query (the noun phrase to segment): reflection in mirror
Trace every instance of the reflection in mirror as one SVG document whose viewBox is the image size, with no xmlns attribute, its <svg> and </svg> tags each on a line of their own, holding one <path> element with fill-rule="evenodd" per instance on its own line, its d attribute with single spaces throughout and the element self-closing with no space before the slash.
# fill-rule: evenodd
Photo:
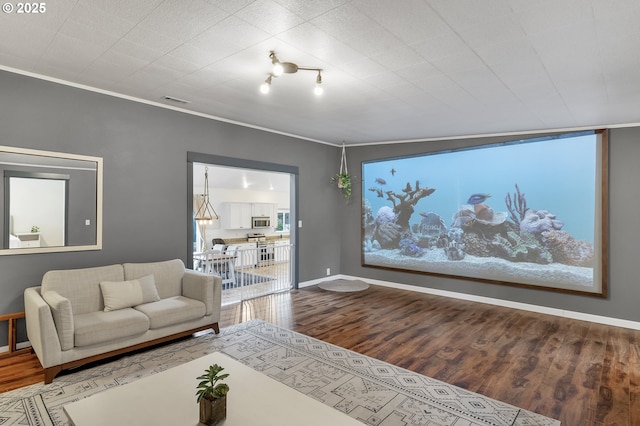
<svg viewBox="0 0 640 426">
<path fill-rule="evenodd" d="M 46 252 L 90 250 L 101 249 L 102 235 L 102 158 L 5 147 L 0 147 L 0 172 L 4 180 L 0 200 L 2 204 L 1 239 L 0 255 Z"/>
<path fill-rule="evenodd" d="M 66 245 L 67 215 L 69 175 L 46 173 L 40 173 L 20 172 L 5 170 L 5 206 L 8 210 L 8 216 L 9 220 L 8 231 L 4 233 L 4 238 L 10 239 L 4 241 L 4 246 L 11 249 L 27 247 L 53 247 Z"/>
</svg>

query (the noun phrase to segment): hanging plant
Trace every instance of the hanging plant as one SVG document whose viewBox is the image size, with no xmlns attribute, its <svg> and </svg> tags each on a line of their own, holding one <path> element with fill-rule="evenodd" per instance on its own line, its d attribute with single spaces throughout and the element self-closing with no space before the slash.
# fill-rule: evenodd
<svg viewBox="0 0 640 426">
<path fill-rule="evenodd" d="M 340 172 L 330 179 L 331 183 L 337 184 L 337 186 L 342 192 L 344 196 L 347 201 L 350 199 L 352 187 L 352 176 L 348 172 L 346 156 L 346 152 L 344 143 L 343 142 L 340 168 Z"/>
<path fill-rule="evenodd" d="M 331 183 L 337 183 L 338 188 L 343 192 L 343 194 L 348 201 L 351 195 L 351 176 L 347 173 L 339 173 L 331 179 Z"/>
</svg>

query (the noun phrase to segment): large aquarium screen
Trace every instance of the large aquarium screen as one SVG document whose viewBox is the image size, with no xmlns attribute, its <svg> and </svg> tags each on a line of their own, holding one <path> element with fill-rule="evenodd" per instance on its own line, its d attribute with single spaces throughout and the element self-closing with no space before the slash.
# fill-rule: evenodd
<svg viewBox="0 0 640 426">
<path fill-rule="evenodd" d="M 607 154 L 606 133 L 590 131 L 409 156 L 362 162 L 362 265 L 367 266 L 537 288 L 605 297 L 606 293 L 606 210 Z"/>
</svg>

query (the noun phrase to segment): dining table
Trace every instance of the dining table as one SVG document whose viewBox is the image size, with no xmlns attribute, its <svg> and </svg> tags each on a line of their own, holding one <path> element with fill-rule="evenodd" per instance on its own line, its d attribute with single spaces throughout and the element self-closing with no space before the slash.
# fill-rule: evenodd
<svg viewBox="0 0 640 426">
<path fill-rule="evenodd" d="M 207 251 L 203 252 L 193 252 L 194 265 L 199 265 L 196 269 L 205 273 L 218 275 L 222 277 L 223 286 L 235 286 L 236 281 L 235 272 L 235 264 L 236 256 L 232 254 L 227 254 L 214 251 Z"/>
</svg>

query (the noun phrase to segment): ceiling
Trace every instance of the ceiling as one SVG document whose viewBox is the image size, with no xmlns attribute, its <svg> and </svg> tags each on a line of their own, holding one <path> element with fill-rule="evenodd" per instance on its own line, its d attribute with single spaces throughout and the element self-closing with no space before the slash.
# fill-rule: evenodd
<svg viewBox="0 0 640 426">
<path fill-rule="evenodd" d="M 193 163 L 193 193 L 204 193 L 204 180 L 205 172 L 208 173 L 209 185 L 210 190 L 220 189 L 233 190 L 239 190 L 269 192 L 279 192 L 290 193 L 290 175 L 286 173 L 262 171 L 258 170 L 233 167 L 220 166 L 208 164 Z"/>
<path fill-rule="evenodd" d="M 0 68 L 69 82 L 230 121 L 329 144 L 363 144 L 473 135 L 621 125 L 640 122 L 640 2 L 636 0 L 405 0 L 401 1 L 377 0 L 58 0 L 44 3 L 47 10 L 39 14 L 0 13 Z M 322 69 L 324 95 L 314 96 L 316 73 L 305 71 L 274 78 L 270 94 L 263 95 L 257 90 L 272 70 L 268 51 L 275 50 L 280 60 Z M 190 101 L 187 105 L 165 100 L 164 96 Z"/>
</svg>

